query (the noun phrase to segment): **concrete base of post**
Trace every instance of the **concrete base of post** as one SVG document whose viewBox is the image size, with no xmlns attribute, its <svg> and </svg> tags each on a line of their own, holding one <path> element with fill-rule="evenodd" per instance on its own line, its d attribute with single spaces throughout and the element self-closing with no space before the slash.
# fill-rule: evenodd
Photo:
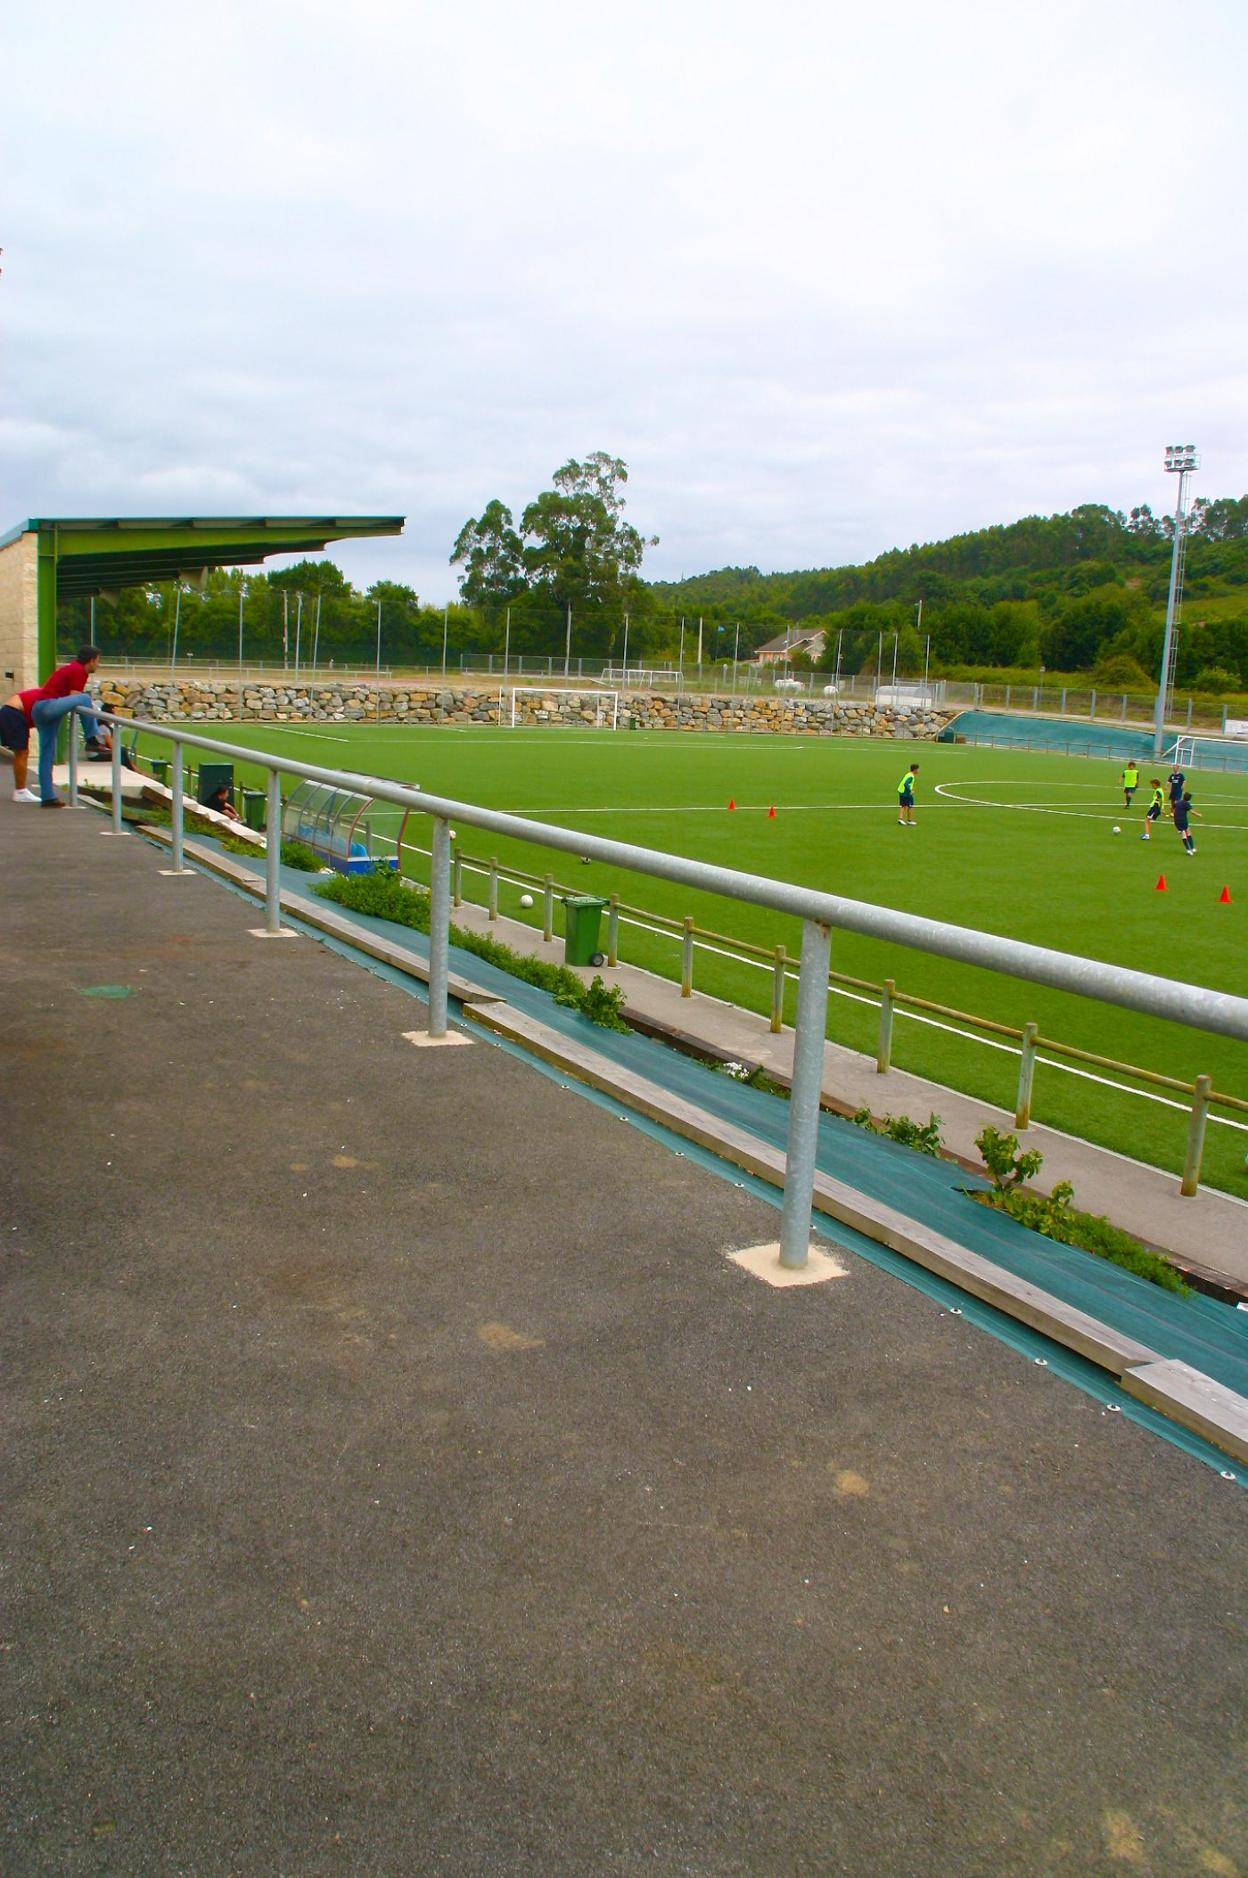
<svg viewBox="0 0 1248 1878">
<path fill-rule="evenodd" d="M 175 878 L 192 877 L 197 870 L 185 867 L 178 869 L 162 869 L 157 871 L 162 877 Z"/>
<path fill-rule="evenodd" d="M 729 1260 L 754 1276 L 778 1288 L 816 1284 L 848 1275 L 848 1270 L 832 1255 L 813 1245 L 809 1249 L 806 1263 L 800 1267 L 788 1267 L 780 1264 L 780 1245 L 777 1241 L 728 1253 Z"/>
<path fill-rule="evenodd" d="M 296 930 L 281 928 L 271 931 L 265 928 L 248 929 L 249 935 L 262 939 L 286 939 L 300 936 Z"/>
<path fill-rule="evenodd" d="M 436 1048 L 446 1046 L 459 1046 L 473 1044 L 476 1040 L 464 1034 L 448 1030 L 444 1035 L 435 1037 L 426 1031 L 415 1031 L 401 1033 L 405 1040 L 420 1048 Z"/>
</svg>

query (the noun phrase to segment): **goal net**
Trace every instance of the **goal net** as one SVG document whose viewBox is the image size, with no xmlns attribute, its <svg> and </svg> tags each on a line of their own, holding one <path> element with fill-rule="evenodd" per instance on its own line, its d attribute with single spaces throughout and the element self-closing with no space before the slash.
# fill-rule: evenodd
<svg viewBox="0 0 1248 1878">
<path fill-rule="evenodd" d="M 514 686 L 500 691 L 499 722 L 510 726 L 542 724 L 574 726 L 588 725 L 615 730 L 619 720 L 619 691 L 576 687 Z"/>
</svg>

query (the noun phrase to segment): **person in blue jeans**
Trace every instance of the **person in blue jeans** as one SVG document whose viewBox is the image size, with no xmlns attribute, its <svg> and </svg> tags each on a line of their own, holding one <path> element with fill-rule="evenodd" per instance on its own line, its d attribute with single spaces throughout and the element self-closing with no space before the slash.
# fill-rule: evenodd
<svg viewBox="0 0 1248 1878">
<path fill-rule="evenodd" d="M 74 660 L 58 668 L 38 691 L 32 703 L 31 720 L 39 735 L 39 793 L 43 807 L 65 806 L 64 799 L 56 795 L 53 776 L 57 737 L 61 720 L 76 707 L 85 707 L 82 720 L 89 750 L 102 744 L 98 722 L 93 714 L 94 702 L 87 688 L 89 679 L 99 664 L 100 652 L 95 646 L 82 646 Z"/>
</svg>

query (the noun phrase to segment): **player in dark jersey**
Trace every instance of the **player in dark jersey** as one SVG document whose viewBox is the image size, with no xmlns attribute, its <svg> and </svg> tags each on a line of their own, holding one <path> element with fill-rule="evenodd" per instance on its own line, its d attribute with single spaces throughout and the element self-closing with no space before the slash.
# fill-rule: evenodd
<svg viewBox="0 0 1248 1878">
<path fill-rule="evenodd" d="M 1173 815 L 1175 805 L 1180 799 L 1184 791 L 1185 774 L 1176 764 L 1167 778 L 1170 808 Z"/>
<path fill-rule="evenodd" d="M 1193 806 L 1190 792 L 1184 791 L 1174 806 L 1174 820 L 1185 850 L 1190 855 L 1194 855 L 1196 851 L 1193 835 L 1189 825 L 1189 816 L 1196 815 L 1199 819 L 1199 812 Z"/>
</svg>

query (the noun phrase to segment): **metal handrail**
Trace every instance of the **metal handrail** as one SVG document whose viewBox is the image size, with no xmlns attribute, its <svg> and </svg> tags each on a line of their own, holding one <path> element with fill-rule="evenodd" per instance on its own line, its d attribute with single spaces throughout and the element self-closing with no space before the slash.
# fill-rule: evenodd
<svg viewBox="0 0 1248 1878">
<path fill-rule="evenodd" d="M 100 711 L 110 726 L 166 738 L 172 746 L 174 782 L 171 835 L 174 869 L 182 869 L 182 751 L 186 745 L 268 770 L 271 833 L 280 827 L 280 775 L 289 775 L 354 790 L 433 818 L 429 1003 L 429 1035 L 444 1036 L 447 1023 L 447 951 L 451 896 L 450 821 L 491 832 L 772 909 L 803 922 L 780 1250 L 781 1264 L 796 1269 L 807 1264 L 826 1025 L 831 935 L 834 929 L 856 932 L 1248 1042 L 1248 999 L 820 891 L 541 822 L 358 772 L 329 769 L 153 723 Z M 266 861 L 266 929 L 280 931 L 279 843 L 270 839 Z M 120 822 L 120 739 L 113 737 L 113 817 Z"/>
</svg>

